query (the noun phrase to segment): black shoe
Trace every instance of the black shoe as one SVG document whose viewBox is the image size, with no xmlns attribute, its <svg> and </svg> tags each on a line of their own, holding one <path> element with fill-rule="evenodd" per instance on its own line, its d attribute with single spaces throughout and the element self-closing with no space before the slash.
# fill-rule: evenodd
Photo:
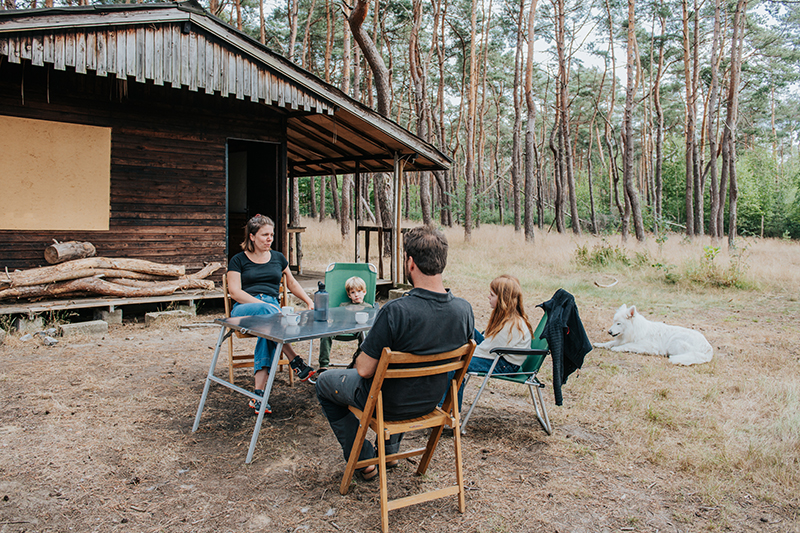
<svg viewBox="0 0 800 533">
<path fill-rule="evenodd" d="M 304 382 L 313 376 L 316 372 L 310 366 L 306 365 L 301 357 L 297 356 L 290 362 L 290 366 L 294 371 L 299 379 Z"/>
</svg>

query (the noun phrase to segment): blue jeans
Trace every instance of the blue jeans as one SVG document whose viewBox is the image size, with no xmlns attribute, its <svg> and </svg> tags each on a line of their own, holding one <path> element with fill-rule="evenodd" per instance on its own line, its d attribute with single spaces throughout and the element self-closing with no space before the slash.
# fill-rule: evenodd
<svg viewBox="0 0 800 533">
<path fill-rule="evenodd" d="M 468 372 L 477 372 L 488 373 L 494 360 L 480 357 L 473 357 L 470 361 L 468 368 Z M 507 361 L 501 356 L 494 369 L 493 374 L 514 373 L 518 371 L 520 367 Z M 460 413 L 463 401 L 464 381 L 458 391 L 458 401 L 459 411 Z M 484 339 L 483 335 L 475 329 L 473 338 L 479 345 Z M 447 378 L 452 379 L 456 372 L 450 372 Z M 444 396 L 439 404 L 440 408 L 444 401 Z"/>
<path fill-rule="evenodd" d="M 231 312 L 231 317 L 238 316 L 269 315 L 281 312 L 278 300 L 274 297 L 262 294 L 255 295 L 262 303 L 247 303 L 245 304 L 235 303 Z M 254 373 L 264 368 L 269 369 L 277 345 L 274 341 L 270 341 L 262 338 L 258 338 L 254 352 Z"/>
<path fill-rule="evenodd" d="M 363 411 L 372 383 L 372 379 L 365 379 L 359 376 L 356 369 L 330 369 L 319 375 L 316 385 L 316 393 L 325 415 L 343 451 L 344 459 L 348 461 L 360 423 L 354 414 L 347 407 L 351 405 Z M 376 448 L 365 438 L 359 456 L 359 461 L 376 457 Z M 398 453 L 403 434 L 391 435 L 390 440 L 386 442 L 386 454 Z"/>
</svg>

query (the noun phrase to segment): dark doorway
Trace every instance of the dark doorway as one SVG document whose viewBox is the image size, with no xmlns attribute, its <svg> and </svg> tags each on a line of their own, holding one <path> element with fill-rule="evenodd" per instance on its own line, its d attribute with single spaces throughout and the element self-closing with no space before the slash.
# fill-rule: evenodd
<svg viewBox="0 0 800 533">
<path fill-rule="evenodd" d="M 280 169 L 279 160 L 280 144 L 265 142 L 227 139 L 227 223 L 228 243 L 227 256 L 229 260 L 241 250 L 240 244 L 243 238 L 245 225 L 252 216 L 260 214 L 270 217 L 276 223 L 273 249 L 280 251 L 283 246 L 283 233 L 279 229 L 285 226 L 279 183 Z"/>
</svg>

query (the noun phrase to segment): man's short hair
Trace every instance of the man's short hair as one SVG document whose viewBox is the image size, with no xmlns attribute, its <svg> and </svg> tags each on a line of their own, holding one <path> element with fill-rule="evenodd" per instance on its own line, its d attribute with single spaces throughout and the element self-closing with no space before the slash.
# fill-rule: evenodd
<svg viewBox="0 0 800 533">
<path fill-rule="evenodd" d="M 345 285 L 346 292 L 348 293 L 355 291 L 366 291 L 366 283 L 361 277 L 357 276 L 353 276 L 346 280 Z"/>
<path fill-rule="evenodd" d="M 425 225 L 414 228 L 405 233 L 403 242 L 405 255 L 412 258 L 422 274 L 430 276 L 442 273 L 445 268 L 447 261 L 448 243 L 445 235 L 434 227 Z"/>
</svg>

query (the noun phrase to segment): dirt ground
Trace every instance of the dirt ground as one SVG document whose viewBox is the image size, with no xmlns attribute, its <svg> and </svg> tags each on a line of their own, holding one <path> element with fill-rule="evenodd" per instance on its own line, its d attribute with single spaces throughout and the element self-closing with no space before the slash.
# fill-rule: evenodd
<svg viewBox="0 0 800 533">
<path fill-rule="evenodd" d="M 0 532 L 130 531 L 135 532 L 314 532 L 379 531 L 378 483 L 355 482 L 347 496 L 337 491 L 345 463 L 309 384 L 288 385 L 287 373 L 279 373 L 270 401 L 275 413 L 265 419 L 252 464 L 244 462 L 255 419 L 244 397 L 218 385 L 212 387 L 198 432 L 190 431 L 219 328 L 201 326 L 222 315 L 214 311 L 190 319 L 170 320 L 154 326 L 133 322 L 111 327 L 106 336 L 64 339 L 54 346 L 45 346 L 36 338 L 25 343 L 10 335 L 0 347 Z M 619 465 L 617 437 L 569 422 L 569 390 L 564 408 L 553 409 L 551 387 L 544 392 L 556 432 L 548 437 L 538 424 L 524 391 L 492 390 L 483 407 L 476 410 L 463 443 L 467 498 L 466 512 L 459 515 L 454 497 L 390 512 L 392 531 L 461 532 L 527 532 L 698 531 L 719 530 L 773 532 L 798 531 L 791 507 L 743 493 L 721 527 L 717 505 L 681 488 L 687 472 L 671 472 L 647 462 Z M 443 439 L 427 476 L 415 478 L 413 464 L 405 463 L 390 473 L 390 496 L 413 492 L 417 486 L 453 479 L 451 437 Z M 353 346 L 335 342 L 334 360 L 345 361 Z M 596 330 L 605 318 L 588 313 L 583 320 Z M 243 369 L 237 373 L 237 384 L 251 387 L 251 375 Z M 600 364 L 600 358 L 587 358 L 586 370 Z M 576 442 L 587 452 L 581 455 L 574 452 Z M 471 399 L 476 385 L 470 384 L 466 397 Z M 299 345 L 298 352 L 307 355 L 307 346 Z"/>
</svg>

